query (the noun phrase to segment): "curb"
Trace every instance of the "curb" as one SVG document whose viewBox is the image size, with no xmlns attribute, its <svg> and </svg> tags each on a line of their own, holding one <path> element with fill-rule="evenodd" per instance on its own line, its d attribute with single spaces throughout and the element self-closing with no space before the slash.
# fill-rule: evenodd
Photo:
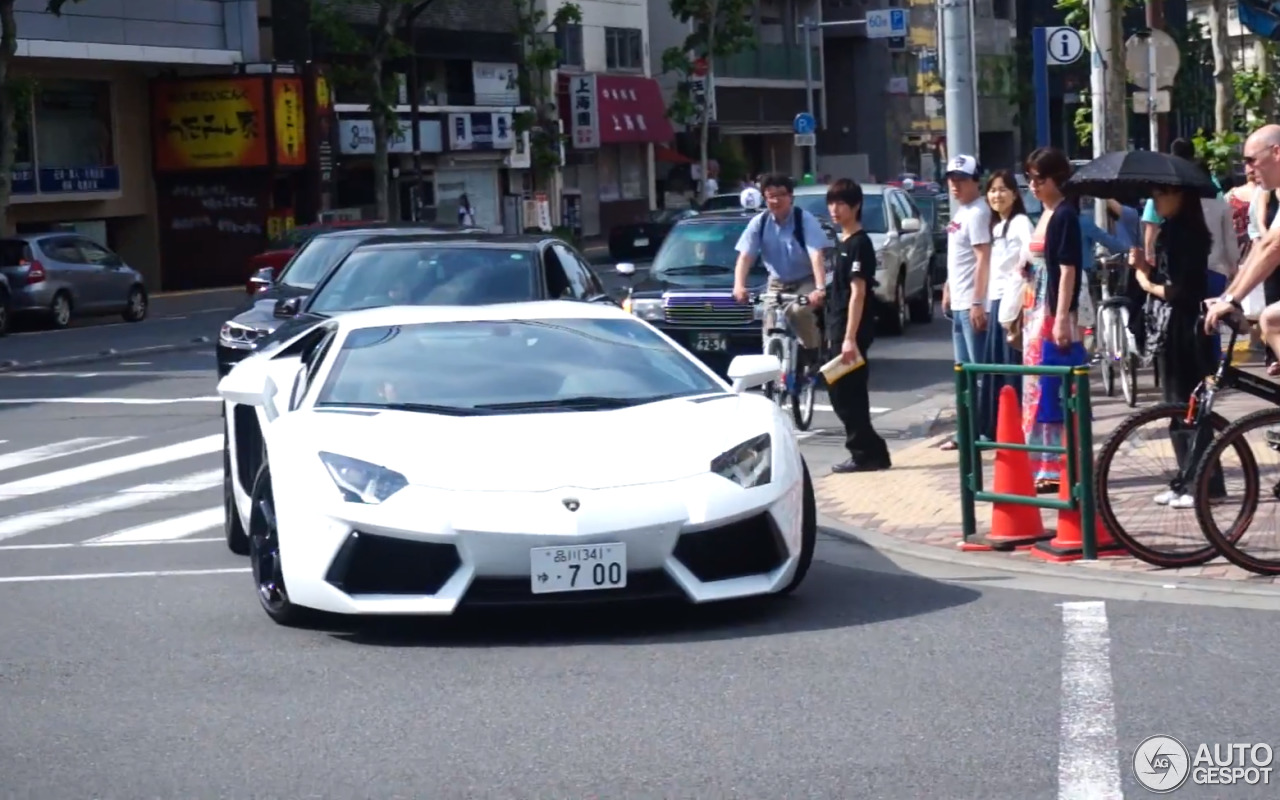
<svg viewBox="0 0 1280 800">
<path fill-rule="evenodd" d="M 41 368 L 76 365 L 123 358 L 197 350 L 213 344 L 212 337 L 202 336 L 187 342 L 117 350 L 109 349 L 93 353 L 23 362 L 7 360 L 0 362 L 0 373 L 6 373 Z"/>
<path fill-rule="evenodd" d="M 1199 578 L 1117 576 L 1087 567 L 1083 569 L 1073 566 L 1082 562 L 1071 562 L 1065 565 L 1042 565 L 1012 560 L 996 562 L 980 554 L 953 551 L 933 546 L 905 542 L 885 534 L 854 528 L 833 517 L 819 512 L 819 529 L 846 541 L 870 547 L 878 551 L 933 562 L 1047 578 L 1066 579 L 1167 591 L 1180 589 L 1225 595 L 1246 596 L 1280 600 L 1280 587 L 1264 588 L 1246 585 L 1231 586 L 1222 581 Z"/>
</svg>

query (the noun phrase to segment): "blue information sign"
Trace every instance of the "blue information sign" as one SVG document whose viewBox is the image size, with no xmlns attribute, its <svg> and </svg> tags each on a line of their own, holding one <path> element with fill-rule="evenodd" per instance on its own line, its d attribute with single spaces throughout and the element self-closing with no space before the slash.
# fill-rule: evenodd
<svg viewBox="0 0 1280 800">
<path fill-rule="evenodd" d="M 38 177 L 39 193 L 77 193 L 114 192 L 120 190 L 120 175 L 118 166 L 92 167 L 40 168 Z"/>
</svg>

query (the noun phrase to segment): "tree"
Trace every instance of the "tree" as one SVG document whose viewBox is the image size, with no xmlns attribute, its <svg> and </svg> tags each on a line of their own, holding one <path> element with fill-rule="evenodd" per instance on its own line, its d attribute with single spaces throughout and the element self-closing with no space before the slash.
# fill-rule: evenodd
<svg viewBox="0 0 1280 800">
<path fill-rule="evenodd" d="M 1057 0 L 1053 8 L 1064 12 L 1064 23 L 1080 31 L 1086 50 L 1091 50 L 1090 20 L 1091 0 Z M 1081 104 L 1075 111 L 1073 124 L 1079 143 L 1086 148 L 1091 147 L 1093 134 L 1091 94 L 1089 90 L 1081 90 L 1080 95 Z M 1115 0 L 1113 7 L 1113 35 L 1118 31 L 1123 32 L 1123 16 L 1125 11 L 1142 4 L 1145 0 Z M 1117 71 L 1108 72 L 1109 91 L 1114 95 L 1117 88 L 1123 90 L 1124 84 L 1122 68 Z M 1118 96 L 1109 96 L 1109 103 L 1118 108 L 1125 108 L 1125 92 L 1121 91 Z M 1112 139 L 1118 139 L 1119 126 L 1111 126 Z M 1116 119 L 1122 121 L 1127 119 L 1127 113 L 1117 115 Z"/>
<path fill-rule="evenodd" d="M 545 177 L 560 166 L 560 154 L 563 137 L 560 133 L 558 110 L 555 99 L 555 88 L 551 84 L 551 73 L 560 65 L 561 55 L 554 43 L 554 34 L 565 26 L 581 23 L 582 17 L 580 7 L 572 3 L 561 4 L 549 20 L 546 11 L 535 8 L 533 0 L 513 0 L 517 19 L 515 34 L 518 38 L 523 56 L 518 68 L 518 81 L 522 97 L 528 99 L 531 110 L 516 116 L 513 126 L 517 136 L 530 133 L 530 164 L 535 187 L 545 186 Z"/>
<path fill-rule="evenodd" d="M 1216 132 L 1227 132 L 1232 126 L 1234 92 L 1233 73 L 1227 26 L 1229 0 L 1211 0 L 1209 11 L 1209 30 L 1213 61 L 1213 79 L 1215 96 L 1214 113 L 1214 121 Z"/>
<path fill-rule="evenodd" d="M 34 82 L 28 79 L 12 75 L 11 68 L 16 55 L 18 35 L 14 12 L 15 0 L 0 0 L 0 234 L 7 230 L 8 212 L 12 191 L 12 178 L 17 146 L 17 134 L 16 123 L 19 112 L 25 113 L 29 112 L 34 91 Z M 49 13 L 60 15 L 65 4 L 79 0 L 48 0 L 46 8 Z"/>
<path fill-rule="evenodd" d="M 399 86 L 386 80 L 385 70 L 388 63 L 412 54 L 411 49 L 399 36 L 434 0 L 312 0 L 312 24 L 321 34 L 333 59 L 330 68 L 338 82 L 359 87 L 368 98 L 374 141 L 373 157 L 376 213 L 379 219 L 390 220 L 390 179 L 387 144 L 390 133 L 399 129 L 399 118 L 396 109 Z M 371 32 L 352 24 L 352 10 L 372 5 L 377 9 Z"/>
<path fill-rule="evenodd" d="M 694 98 L 690 82 L 699 64 L 709 68 L 715 59 L 735 55 L 754 44 L 753 12 L 755 3 L 751 0 L 669 0 L 671 12 L 676 19 L 692 28 L 681 46 L 672 47 L 663 52 L 663 73 L 676 73 L 680 78 L 678 89 L 668 109 L 668 118 L 686 126 L 698 125 L 700 129 L 700 159 L 704 200 L 706 196 L 711 96 L 711 86 L 702 98 Z M 812 53 L 805 53 L 804 58 L 812 58 Z"/>
</svg>

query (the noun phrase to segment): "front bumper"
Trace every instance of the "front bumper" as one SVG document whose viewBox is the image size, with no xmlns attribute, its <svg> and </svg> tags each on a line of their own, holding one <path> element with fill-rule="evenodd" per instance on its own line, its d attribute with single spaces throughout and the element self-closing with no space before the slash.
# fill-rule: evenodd
<svg viewBox="0 0 1280 800">
<path fill-rule="evenodd" d="M 314 493 L 302 491 L 285 506 L 277 486 L 277 508 L 285 578 L 293 603 L 339 614 L 449 615 L 461 606 L 567 602 L 628 601 L 669 597 L 700 603 L 774 593 L 791 581 L 801 552 L 802 481 L 743 490 L 718 476 L 709 474 L 670 483 L 596 490 L 569 488 L 548 492 L 511 493 L 442 491 L 411 485 L 380 506 L 343 503 L 317 504 Z M 625 544 L 626 587 L 536 594 L 532 548 Z M 567 511 L 563 500 L 573 497 L 581 504 L 576 512 Z"/>
</svg>

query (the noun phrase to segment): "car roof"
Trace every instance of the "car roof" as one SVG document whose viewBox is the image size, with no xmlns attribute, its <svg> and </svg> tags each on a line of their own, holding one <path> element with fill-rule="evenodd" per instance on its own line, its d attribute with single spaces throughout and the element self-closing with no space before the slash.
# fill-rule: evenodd
<svg viewBox="0 0 1280 800">
<path fill-rule="evenodd" d="M 612 304 L 593 303 L 571 300 L 541 300 L 536 301 L 470 306 L 437 305 L 433 306 L 390 306 L 345 312 L 333 317 L 340 331 L 382 326 L 461 322 L 508 321 L 571 319 L 620 319 L 639 322 L 638 318 Z"/>
<path fill-rule="evenodd" d="M 565 244 L 562 240 L 550 235 L 503 234 L 454 232 L 378 237 L 357 246 L 356 250 L 383 249 L 403 249 L 422 245 L 441 246 L 445 245 L 484 248 L 513 248 L 531 250 L 545 243 L 556 242 Z"/>
<path fill-rule="evenodd" d="M 403 224 L 368 225 L 324 231 L 311 238 L 323 239 L 354 237 L 375 235 L 400 237 L 413 234 L 424 235 L 432 234 L 436 235 L 467 232 L 486 233 L 482 228 L 466 228 L 455 225 L 444 225 L 407 223 Z"/>
<path fill-rule="evenodd" d="M 872 194 L 872 195 L 885 193 L 888 189 L 896 189 L 900 191 L 905 191 L 898 187 L 877 183 L 859 183 L 864 195 Z M 799 195 L 813 195 L 818 194 L 825 195 L 829 188 L 829 184 L 822 184 L 820 185 L 811 185 L 799 186 L 794 190 L 794 194 Z"/>
</svg>

